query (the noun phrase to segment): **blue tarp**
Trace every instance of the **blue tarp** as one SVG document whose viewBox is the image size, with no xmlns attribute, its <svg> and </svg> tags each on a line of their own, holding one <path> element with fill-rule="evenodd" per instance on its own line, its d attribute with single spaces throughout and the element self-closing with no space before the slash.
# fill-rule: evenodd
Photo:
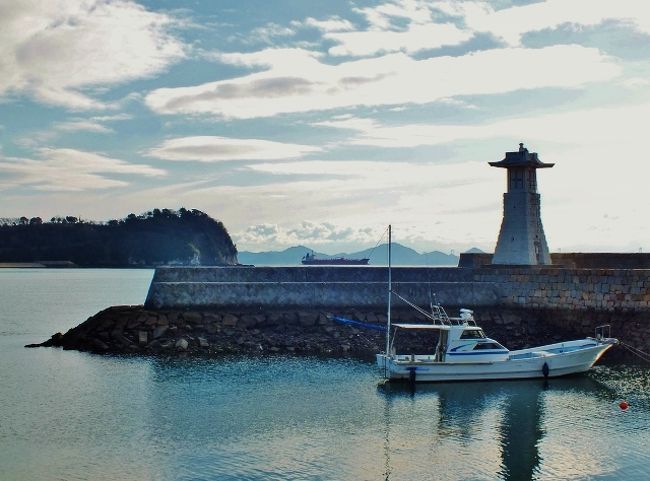
<svg viewBox="0 0 650 481">
<path fill-rule="evenodd" d="M 352 320 L 338 316 L 331 316 L 331 318 L 337 322 L 355 327 L 363 328 L 385 332 L 387 327 L 381 325 Z"/>
</svg>

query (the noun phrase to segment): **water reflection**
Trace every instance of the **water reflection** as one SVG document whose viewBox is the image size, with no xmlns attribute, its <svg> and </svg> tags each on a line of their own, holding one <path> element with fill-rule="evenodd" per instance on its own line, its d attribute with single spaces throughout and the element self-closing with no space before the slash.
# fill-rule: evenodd
<svg viewBox="0 0 650 481">
<path fill-rule="evenodd" d="M 545 381 L 485 382 L 418 385 L 414 393 L 406 386 L 392 385 L 376 390 L 377 373 L 372 366 L 352 360 L 235 357 L 226 359 L 150 359 L 145 362 L 128 361 L 127 366 L 140 372 L 137 395 L 122 399 L 111 398 L 111 403 L 134 414 L 134 439 L 141 443 L 150 473 L 141 479 L 190 480 L 202 479 L 239 480 L 318 480 L 339 479 L 401 481 L 437 479 L 456 480 L 613 479 L 625 469 L 623 479 L 646 480 L 641 471 L 645 441 L 650 423 L 639 399 L 632 398 L 633 410 L 620 417 L 616 402 L 619 391 L 586 377 Z M 607 384 L 617 377 L 612 373 L 604 373 Z M 631 442 L 632 449 L 623 449 L 623 442 Z"/>
<path fill-rule="evenodd" d="M 412 406 L 422 403 L 435 410 L 428 410 L 420 424 L 427 424 L 430 420 L 436 419 L 434 431 L 419 433 L 419 443 L 438 443 L 432 450 L 447 458 L 452 473 L 446 473 L 447 479 L 465 479 L 465 474 L 460 466 L 453 467 L 453 462 L 469 455 L 471 470 L 466 473 L 475 479 L 497 479 L 524 481 L 538 478 L 543 460 L 539 450 L 545 438 L 547 396 L 557 397 L 567 393 L 605 399 L 611 397 L 611 390 L 589 377 L 581 376 L 566 379 L 501 382 L 443 383 L 418 385 L 415 391 L 402 384 L 387 384 L 379 387 L 379 392 L 384 398 L 385 439 L 384 444 L 385 470 L 384 480 L 407 479 L 414 476 L 414 471 L 400 459 L 400 451 L 395 445 L 404 444 L 398 429 L 404 422 L 404 409 L 400 409 L 399 404 L 407 402 Z M 548 460 L 544 463 L 552 466 L 554 460 Z M 558 460 L 558 464 L 562 464 L 565 460 Z M 465 447 L 468 452 L 459 450 Z"/>
</svg>

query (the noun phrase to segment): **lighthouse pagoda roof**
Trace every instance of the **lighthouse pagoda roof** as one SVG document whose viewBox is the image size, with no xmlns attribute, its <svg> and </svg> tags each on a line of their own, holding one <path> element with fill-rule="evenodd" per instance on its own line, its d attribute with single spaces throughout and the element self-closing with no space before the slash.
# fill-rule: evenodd
<svg viewBox="0 0 650 481">
<path fill-rule="evenodd" d="M 539 160 L 537 153 L 531 153 L 525 148 L 523 143 L 519 143 L 519 151 L 507 152 L 505 158 L 497 162 L 489 162 L 490 166 L 503 168 L 518 167 L 549 168 L 554 166 L 554 163 L 545 163 Z"/>
</svg>

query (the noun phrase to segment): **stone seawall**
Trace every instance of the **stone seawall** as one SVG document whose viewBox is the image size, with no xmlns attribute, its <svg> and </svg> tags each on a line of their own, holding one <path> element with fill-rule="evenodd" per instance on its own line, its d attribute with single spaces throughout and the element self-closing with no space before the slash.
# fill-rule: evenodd
<svg viewBox="0 0 650 481">
<path fill-rule="evenodd" d="M 547 267 L 412 268 L 399 267 L 392 270 L 395 291 L 417 304 L 428 306 L 432 292 L 443 305 L 464 305 L 468 307 L 497 306 L 536 309 L 587 310 L 611 312 L 650 312 L 650 269 L 570 269 Z M 156 270 L 145 305 L 153 309 L 211 307 L 223 308 L 253 306 L 264 308 L 282 306 L 302 308 L 327 307 L 349 307 L 378 308 L 386 304 L 387 272 L 386 267 L 289 267 L 283 268 L 227 267 L 223 268 L 162 268 Z"/>
<path fill-rule="evenodd" d="M 358 329 L 335 323 L 329 315 L 340 315 L 355 320 L 383 325 L 386 319 L 387 271 L 385 267 L 298 267 L 276 268 L 224 267 L 220 268 L 161 268 L 156 271 L 144 306 L 113 307 L 101 312 L 64 334 L 57 334 L 42 345 L 111 353 L 180 353 L 190 352 L 210 354 L 239 353 L 355 354 L 368 357 L 381 348 L 382 333 Z M 442 303 L 451 315 L 457 315 L 460 307 L 473 308 L 478 322 L 490 335 L 513 349 L 593 335 L 595 326 L 611 323 L 612 335 L 643 351 L 650 350 L 650 269 L 576 269 L 504 267 L 454 268 L 400 268 L 392 270 L 395 292 L 424 308 L 433 300 Z M 404 322 L 425 321 L 420 315 L 396 298 L 393 304 L 394 318 Z M 427 340 L 405 336 L 406 345 L 425 351 Z"/>
<path fill-rule="evenodd" d="M 573 269 L 650 269 L 650 253 L 551 253 L 552 266 Z M 458 266 L 461 267 L 478 267 L 487 265 L 491 265 L 493 255 L 489 253 L 475 253 L 461 253 Z"/>
</svg>

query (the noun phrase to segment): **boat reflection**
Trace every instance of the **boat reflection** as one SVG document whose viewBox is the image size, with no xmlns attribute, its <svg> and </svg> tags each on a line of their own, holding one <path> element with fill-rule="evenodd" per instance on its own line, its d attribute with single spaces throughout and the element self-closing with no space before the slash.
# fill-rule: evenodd
<svg viewBox="0 0 650 481">
<path fill-rule="evenodd" d="M 609 389 L 586 375 L 562 379 L 501 382 L 442 383 L 417 385 L 414 391 L 408 384 L 387 383 L 378 389 L 385 399 L 384 419 L 385 423 L 385 481 L 418 477 L 413 468 L 437 472 L 444 466 L 446 479 L 465 479 L 469 476 L 476 479 L 531 480 L 538 477 L 542 460 L 540 449 L 545 436 L 545 398 L 564 390 L 597 397 L 609 397 Z M 400 457 L 404 450 L 403 433 L 398 432 L 404 416 L 411 412 L 421 412 L 418 403 L 427 406 L 426 412 L 429 419 L 422 419 L 421 424 L 435 421 L 418 436 L 418 442 L 430 444 L 425 450 L 429 465 L 414 468 L 413 456 L 405 463 Z M 447 461 L 453 458 L 468 460 L 463 468 Z"/>
</svg>

